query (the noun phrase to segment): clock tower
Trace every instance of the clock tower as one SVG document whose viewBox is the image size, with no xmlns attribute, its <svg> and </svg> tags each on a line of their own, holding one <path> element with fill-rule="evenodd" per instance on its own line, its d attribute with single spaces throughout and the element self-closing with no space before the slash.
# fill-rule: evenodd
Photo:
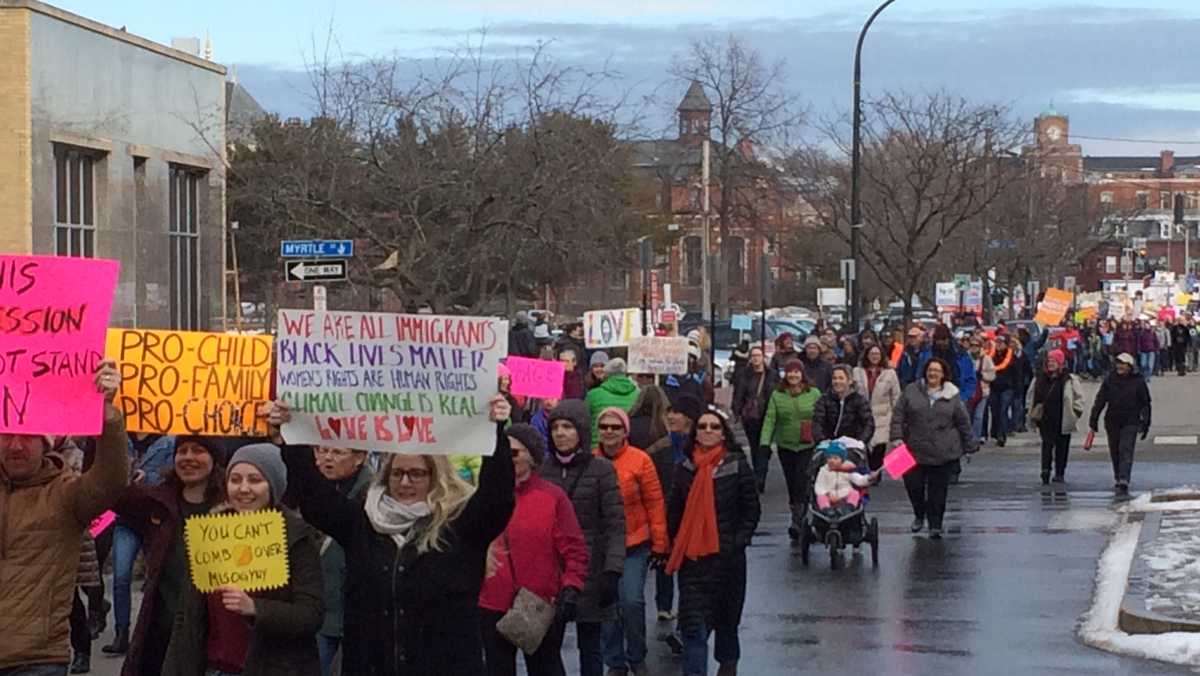
<svg viewBox="0 0 1200 676">
<path fill-rule="evenodd" d="M 1034 120 L 1035 145 L 1024 149 L 1024 154 L 1036 157 L 1042 176 L 1049 177 L 1069 183 L 1080 182 L 1083 178 L 1082 148 L 1078 145 L 1070 143 L 1069 130 L 1069 117 L 1059 113 L 1051 104 Z"/>
<path fill-rule="evenodd" d="M 1038 147 L 1043 149 L 1053 146 L 1064 146 L 1069 145 L 1069 119 L 1065 116 L 1058 113 L 1051 104 L 1035 121 L 1035 130 Z"/>
</svg>

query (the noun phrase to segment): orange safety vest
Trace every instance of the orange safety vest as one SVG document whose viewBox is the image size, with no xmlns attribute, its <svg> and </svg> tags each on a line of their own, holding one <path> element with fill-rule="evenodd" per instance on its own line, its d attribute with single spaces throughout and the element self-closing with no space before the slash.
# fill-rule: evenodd
<svg viewBox="0 0 1200 676">
<path fill-rule="evenodd" d="M 893 368 L 899 368 L 904 348 L 903 344 L 899 342 L 894 342 L 889 359 Z"/>
</svg>

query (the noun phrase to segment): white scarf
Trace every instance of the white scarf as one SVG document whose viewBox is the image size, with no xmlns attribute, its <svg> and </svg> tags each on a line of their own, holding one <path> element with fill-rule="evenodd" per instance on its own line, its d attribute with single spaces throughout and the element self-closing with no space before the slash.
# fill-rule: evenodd
<svg viewBox="0 0 1200 676">
<path fill-rule="evenodd" d="M 409 504 L 402 504 L 386 493 L 386 487 L 376 483 L 368 489 L 365 507 L 366 514 L 376 532 L 391 537 L 401 549 L 405 546 L 409 534 L 416 521 L 429 515 L 431 511 L 427 501 Z"/>
</svg>

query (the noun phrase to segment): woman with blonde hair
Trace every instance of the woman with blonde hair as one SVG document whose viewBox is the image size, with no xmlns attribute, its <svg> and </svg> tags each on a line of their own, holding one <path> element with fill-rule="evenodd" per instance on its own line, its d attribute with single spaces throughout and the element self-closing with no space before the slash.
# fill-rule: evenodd
<svg viewBox="0 0 1200 676">
<path fill-rule="evenodd" d="M 309 448 L 287 449 L 283 453 L 304 519 L 334 539 L 346 552 L 345 608 L 342 673 L 366 676 L 404 674 L 431 676 L 481 676 L 485 673 L 478 604 L 489 544 L 505 530 L 514 507 L 514 471 L 508 439 L 503 430 L 512 408 L 500 394 L 490 401 L 490 419 L 498 424 L 494 454 L 484 459 L 475 489 L 462 479 L 445 456 L 389 454 L 362 501 L 350 500 L 318 477 Z M 287 406 L 277 401 L 268 412 L 270 424 L 277 426 L 291 418 Z"/>
</svg>

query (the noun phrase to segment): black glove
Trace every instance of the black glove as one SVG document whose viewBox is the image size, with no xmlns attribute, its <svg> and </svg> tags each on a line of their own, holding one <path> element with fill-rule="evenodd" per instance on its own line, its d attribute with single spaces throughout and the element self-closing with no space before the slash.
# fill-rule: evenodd
<svg viewBox="0 0 1200 676">
<path fill-rule="evenodd" d="M 667 553 L 652 553 L 649 560 L 649 568 L 652 570 L 664 570 L 668 562 L 669 556 Z"/>
<path fill-rule="evenodd" d="M 1142 428 L 1140 436 L 1140 439 L 1144 441 L 1147 437 L 1148 436 L 1149 428 L 1148 426 Z"/>
<path fill-rule="evenodd" d="M 579 590 L 572 587 L 565 587 L 559 593 L 557 599 L 555 621 L 564 624 L 569 623 L 575 620 L 577 613 L 577 609 L 579 594 Z"/>
<path fill-rule="evenodd" d="M 619 590 L 619 583 L 621 574 L 613 571 L 606 571 L 601 573 L 597 582 L 598 602 L 599 607 L 604 608 L 611 606 L 618 600 Z"/>
</svg>

